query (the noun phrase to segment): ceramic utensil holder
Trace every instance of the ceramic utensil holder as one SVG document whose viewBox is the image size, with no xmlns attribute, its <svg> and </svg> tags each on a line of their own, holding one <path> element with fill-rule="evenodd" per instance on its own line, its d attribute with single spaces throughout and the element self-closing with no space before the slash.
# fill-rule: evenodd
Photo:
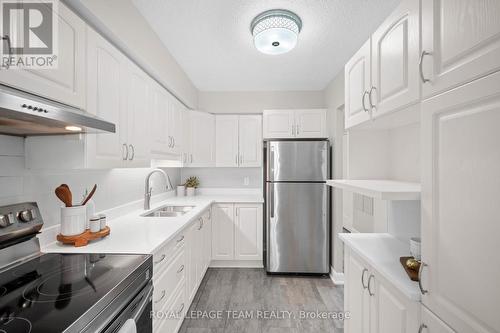
<svg viewBox="0 0 500 333">
<path fill-rule="evenodd" d="M 182 186 L 177 186 L 177 188 L 176 193 L 178 197 L 184 197 L 186 194 L 186 190 L 185 186 L 181 185 Z"/>
<path fill-rule="evenodd" d="M 73 207 L 61 207 L 61 235 L 66 236 L 71 236 L 80 234 L 85 232 L 86 224 L 87 220 L 86 207 L 84 206 L 75 206 Z"/>
</svg>

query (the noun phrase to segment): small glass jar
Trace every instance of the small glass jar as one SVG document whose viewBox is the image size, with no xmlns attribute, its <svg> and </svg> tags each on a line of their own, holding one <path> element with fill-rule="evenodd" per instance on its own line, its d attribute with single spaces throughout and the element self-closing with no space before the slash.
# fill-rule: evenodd
<svg viewBox="0 0 500 333">
<path fill-rule="evenodd" d="M 107 218 L 105 214 L 99 214 L 100 226 L 100 230 L 106 229 L 105 228 L 107 223 Z"/>
<path fill-rule="evenodd" d="M 100 230 L 100 217 L 96 215 L 97 216 L 92 216 L 89 221 L 90 227 L 90 232 L 94 232 L 92 233 L 99 232 Z"/>
</svg>

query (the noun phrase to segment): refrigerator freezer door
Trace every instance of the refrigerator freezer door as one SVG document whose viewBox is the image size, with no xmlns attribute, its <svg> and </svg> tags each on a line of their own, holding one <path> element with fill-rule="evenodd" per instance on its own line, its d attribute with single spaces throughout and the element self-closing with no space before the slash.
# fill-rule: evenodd
<svg viewBox="0 0 500 333">
<path fill-rule="evenodd" d="M 329 237 L 328 210 L 328 194 L 326 185 L 322 183 L 267 183 L 267 204 L 266 215 L 267 255 L 266 266 L 268 272 L 275 273 L 318 273 L 325 274 L 329 273 Z"/>
<path fill-rule="evenodd" d="M 328 141 L 269 141 L 267 144 L 267 181 L 282 181 L 289 182 L 302 181 L 306 182 L 311 181 L 325 181 L 328 177 Z"/>
</svg>

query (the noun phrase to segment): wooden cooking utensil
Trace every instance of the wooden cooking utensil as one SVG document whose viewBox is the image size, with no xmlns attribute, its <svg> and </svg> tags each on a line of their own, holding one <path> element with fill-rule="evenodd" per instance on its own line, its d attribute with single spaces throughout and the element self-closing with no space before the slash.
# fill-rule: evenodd
<svg viewBox="0 0 500 333">
<path fill-rule="evenodd" d="M 83 201 L 81 205 L 84 205 L 91 199 L 95 192 L 97 187 L 97 185 L 95 184 L 90 192 L 87 196 Z"/>
<path fill-rule="evenodd" d="M 61 185 L 55 189 L 55 193 L 58 198 L 64 203 L 66 207 L 72 207 L 72 194 L 68 186 Z"/>
</svg>

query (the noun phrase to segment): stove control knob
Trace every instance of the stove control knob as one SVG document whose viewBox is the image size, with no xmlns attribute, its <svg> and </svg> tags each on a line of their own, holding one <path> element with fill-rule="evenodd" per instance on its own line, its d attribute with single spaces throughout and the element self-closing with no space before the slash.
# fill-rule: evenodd
<svg viewBox="0 0 500 333">
<path fill-rule="evenodd" d="M 10 220 L 8 215 L 0 215 L 0 228 L 4 228 L 9 226 L 14 223 Z"/>
<path fill-rule="evenodd" d="M 33 215 L 31 210 L 23 210 L 25 211 L 20 211 L 18 214 L 18 219 L 22 222 L 27 223 L 25 222 L 29 222 L 33 220 Z"/>
</svg>

